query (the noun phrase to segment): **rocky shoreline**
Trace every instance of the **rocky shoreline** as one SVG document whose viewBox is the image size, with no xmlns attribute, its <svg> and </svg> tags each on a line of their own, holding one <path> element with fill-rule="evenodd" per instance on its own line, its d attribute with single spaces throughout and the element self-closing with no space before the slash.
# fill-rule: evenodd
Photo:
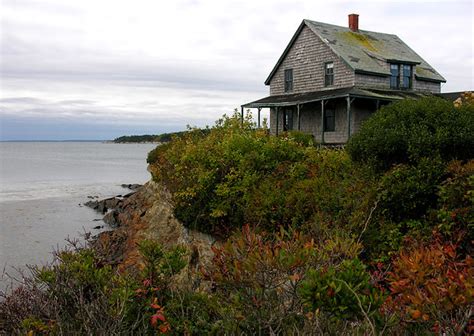
<svg viewBox="0 0 474 336">
<path fill-rule="evenodd" d="M 144 239 L 152 239 L 158 241 L 164 248 L 180 245 L 184 245 L 193 257 L 188 268 L 193 273 L 199 266 L 210 262 L 213 255 L 211 247 L 217 242 L 212 236 L 193 230 L 185 228 L 174 216 L 171 195 L 163 186 L 153 181 L 149 181 L 145 185 L 131 184 L 121 185 L 131 191 L 126 194 L 100 200 L 93 196 L 89 196 L 90 200 L 83 204 L 103 215 L 104 226 L 97 226 L 93 229 L 103 229 L 106 224 L 111 230 L 102 231 L 92 240 L 91 244 L 107 264 L 116 266 L 122 271 L 141 267 L 140 255 L 137 249 L 137 244 Z"/>
<path fill-rule="evenodd" d="M 89 207 L 103 215 L 102 221 L 107 224 L 112 228 L 116 228 L 121 224 L 117 219 L 118 212 L 121 210 L 122 203 L 128 198 L 137 192 L 143 185 L 137 184 L 121 184 L 122 187 L 132 191 L 124 195 L 118 195 L 114 197 L 99 200 L 97 196 L 88 196 L 91 200 L 82 205 Z M 99 229 L 103 228 L 103 226 L 97 226 L 93 229 Z"/>
</svg>

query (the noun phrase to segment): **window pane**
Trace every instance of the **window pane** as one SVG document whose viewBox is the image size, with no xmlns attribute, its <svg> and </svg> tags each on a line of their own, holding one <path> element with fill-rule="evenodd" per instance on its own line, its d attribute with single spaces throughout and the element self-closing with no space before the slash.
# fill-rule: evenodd
<svg viewBox="0 0 474 336">
<path fill-rule="evenodd" d="M 399 86 L 398 79 L 398 75 L 397 77 L 393 77 L 393 75 L 390 79 L 390 84 L 391 88 L 397 89 Z"/>
<path fill-rule="evenodd" d="M 331 63 L 326 63 L 325 66 L 325 79 L 324 83 L 326 87 L 327 86 L 333 85 L 334 79 L 334 65 L 331 61 Z"/>
<path fill-rule="evenodd" d="M 284 72 L 284 79 L 285 83 L 284 84 L 285 88 L 285 92 L 292 91 L 293 89 L 293 74 L 292 69 L 286 69 Z"/>
<path fill-rule="evenodd" d="M 332 74 L 333 72 L 334 65 L 331 61 L 331 63 L 326 63 L 325 66 L 325 73 L 328 74 Z"/>
<path fill-rule="evenodd" d="M 403 74 L 402 83 L 402 88 L 411 88 L 412 84 L 412 79 L 411 81 L 412 73 L 412 67 L 409 65 L 403 65 L 403 71 L 402 69 Z"/>
<path fill-rule="evenodd" d="M 399 85 L 400 79 L 400 73 L 399 69 L 400 69 L 398 64 L 391 64 L 390 67 L 391 76 L 390 81 L 390 87 L 393 89 L 399 89 L 400 83 Z"/>
<path fill-rule="evenodd" d="M 402 88 L 409 88 L 409 77 L 405 77 L 404 75 L 402 82 Z"/>
<path fill-rule="evenodd" d="M 333 75 L 326 75 L 325 80 L 325 86 L 328 86 L 333 85 Z"/>
<path fill-rule="evenodd" d="M 324 120 L 324 131 L 326 132 L 330 132 L 335 131 L 335 111 L 332 109 L 328 109 L 325 111 Z"/>
<path fill-rule="evenodd" d="M 411 75 L 411 66 L 409 65 L 403 65 L 403 72 L 404 76 L 408 76 L 409 78 Z"/>
</svg>

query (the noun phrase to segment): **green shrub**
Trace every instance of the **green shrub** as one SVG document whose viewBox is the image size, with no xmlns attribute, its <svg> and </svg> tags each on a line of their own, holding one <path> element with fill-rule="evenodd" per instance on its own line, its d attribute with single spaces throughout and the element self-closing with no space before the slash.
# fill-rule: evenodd
<svg viewBox="0 0 474 336">
<path fill-rule="evenodd" d="M 383 301 L 383 296 L 377 289 L 370 284 L 370 276 L 365 267 L 358 259 L 344 261 L 338 266 L 331 266 L 326 269 L 320 270 L 310 270 L 302 284 L 300 289 L 300 293 L 309 311 L 313 312 L 318 311 L 323 311 L 333 317 L 340 319 L 359 319 L 369 317 L 375 317 L 378 313 L 378 309 L 381 305 Z"/>
<path fill-rule="evenodd" d="M 217 335 L 224 334 L 223 311 L 222 303 L 218 301 L 216 297 L 210 294 L 184 290 L 174 292 L 167 302 L 165 309 L 166 314 L 171 327 L 170 334 L 175 335 Z"/>
<path fill-rule="evenodd" d="M 433 216 L 432 221 L 438 224 L 436 229 L 447 238 L 456 239 L 456 235 L 460 237 L 459 242 L 468 254 L 472 254 L 473 249 L 472 244 L 474 240 L 474 159 L 463 164 L 459 161 L 454 161 L 449 164 L 446 172 L 448 177 L 440 184 L 438 195 L 438 204 L 437 209 L 433 211 Z"/>
<path fill-rule="evenodd" d="M 438 198 L 437 194 L 439 185 L 445 170 L 445 165 L 438 160 L 428 159 L 422 159 L 415 165 L 398 165 L 382 176 L 380 180 L 379 192 L 380 202 L 380 206 L 385 217 L 393 221 L 399 222 L 412 219 L 419 219 L 426 215 L 429 209 L 435 206 Z"/>
<path fill-rule="evenodd" d="M 430 238 L 433 230 L 438 231 L 446 237 L 458 241 L 468 250 L 473 237 L 473 220 L 474 216 L 473 207 L 474 165 L 472 160 L 463 164 L 459 161 L 455 161 L 445 164 L 438 160 L 421 159 L 416 165 L 397 165 L 380 177 L 378 183 L 377 192 L 378 204 L 373 216 L 372 224 L 368 226 L 362 240 L 364 244 L 366 254 L 371 258 L 381 260 L 388 260 L 391 254 L 398 251 L 406 237 L 410 237 L 422 241 Z"/>
<path fill-rule="evenodd" d="M 305 146 L 310 146 L 315 144 L 315 140 L 313 135 L 312 134 L 304 133 L 300 131 L 292 131 L 288 133 L 288 137 L 290 138 L 296 142 Z"/>
<path fill-rule="evenodd" d="M 143 277 L 150 280 L 153 284 L 153 280 L 159 280 L 156 278 L 160 276 L 166 279 L 177 274 L 186 266 L 186 262 L 183 258 L 186 252 L 185 247 L 177 246 L 168 251 L 163 251 L 163 250 L 160 244 L 153 240 L 143 240 L 138 245 L 138 249 L 144 260 L 145 264 Z"/>
<path fill-rule="evenodd" d="M 51 289 L 55 289 L 55 286 L 60 278 L 69 279 L 71 287 L 88 288 L 92 290 L 95 289 L 101 289 L 107 286 L 113 275 L 111 267 L 109 266 L 98 267 L 100 262 L 97 258 L 93 250 L 89 249 L 82 249 L 78 251 L 64 251 L 59 253 L 58 256 L 60 263 L 50 268 L 46 267 L 40 270 L 38 274 L 38 279 Z"/>
<path fill-rule="evenodd" d="M 8 329 L 13 330 L 22 330 L 23 334 L 30 332 L 41 334 L 53 334 L 60 333 L 73 335 L 86 334 L 100 334 L 119 331 L 120 327 L 116 322 L 118 309 L 125 304 L 123 300 L 112 301 L 111 297 L 120 298 L 112 294 L 115 288 L 121 281 L 115 271 L 109 266 L 105 265 L 92 249 L 85 248 L 69 250 L 57 253 L 57 262 L 51 266 L 33 269 L 33 278 L 26 281 L 20 292 L 25 291 L 30 293 L 31 306 L 27 307 L 29 314 L 23 317 L 22 322 L 18 325 L 10 319 Z M 127 286 L 123 281 L 125 291 Z M 14 301 L 15 295 L 10 298 Z"/>
<path fill-rule="evenodd" d="M 207 232 L 226 234 L 229 230 L 242 225 L 245 221 L 247 207 L 254 192 L 265 177 L 283 169 L 303 158 L 306 148 L 290 138 L 281 139 L 276 137 L 269 136 L 265 130 L 254 130 L 251 122 L 246 122 L 242 125 L 239 116 L 231 118 L 225 117 L 216 124 L 204 138 L 191 132 L 153 153 L 151 169 L 154 179 L 164 183 L 173 194 L 176 217 L 186 225 Z"/>
<path fill-rule="evenodd" d="M 168 320 L 167 307 L 169 301 L 173 299 L 175 291 L 171 289 L 173 277 L 179 273 L 186 265 L 186 261 L 184 258 L 186 251 L 182 246 L 176 246 L 166 252 L 159 243 L 153 240 L 142 240 L 138 246 L 139 251 L 144 261 L 144 265 L 142 273 L 135 285 L 135 289 L 132 296 L 128 299 L 123 311 L 122 321 L 123 326 L 128 333 L 145 334 L 153 335 L 158 331 L 166 333 L 173 329 Z"/>
<path fill-rule="evenodd" d="M 347 149 L 353 160 L 368 163 L 377 169 L 388 169 L 394 164 L 416 162 L 423 157 L 440 157 L 444 160 L 459 159 L 468 159 L 474 157 L 474 105 L 465 105 L 456 109 L 451 102 L 440 98 L 429 97 L 416 100 L 406 99 L 383 107 L 364 123 L 359 131 L 348 142 Z"/>
<path fill-rule="evenodd" d="M 161 146 L 150 154 L 151 169 L 154 179 L 162 183 L 172 192 L 176 217 L 186 226 L 226 237 L 230 232 L 246 223 L 258 224 L 261 228 L 271 231 L 281 225 L 287 226 L 330 221 L 328 228 L 336 224 L 359 223 L 366 213 L 370 202 L 361 199 L 372 192 L 371 184 L 353 165 L 347 154 L 341 150 L 322 149 L 312 146 L 312 136 L 292 132 L 283 137 L 270 136 L 265 130 L 255 130 L 250 122 L 246 122 L 242 125 L 239 116 L 230 118 L 225 117 L 203 137 L 190 133 L 165 146 Z"/>
<path fill-rule="evenodd" d="M 158 159 L 161 152 L 165 151 L 168 146 L 169 148 L 169 144 L 167 143 L 168 144 L 163 144 L 158 146 L 149 152 L 147 156 L 147 162 L 148 164 L 152 164 L 156 162 Z"/>
<path fill-rule="evenodd" d="M 31 278 L 24 279 L 25 283 L 0 303 L 0 334 L 5 330 L 6 334 L 49 334 L 86 335 L 121 335 L 125 334 L 154 335 L 158 332 L 169 332 L 172 328 L 168 321 L 168 302 L 173 309 L 178 310 L 176 296 L 182 295 L 179 289 L 172 289 L 172 278 L 187 264 L 184 258 L 185 250 L 179 246 L 166 251 L 155 241 L 143 240 L 139 248 L 144 261 L 143 272 L 132 275 L 120 274 L 105 264 L 92 248 L 83 248 L 58 252 L 57 262 L 51 266 L 35 268 Z M 175 316 L 180 311 L 169 311 L 170 315 Z M 199 300 L 191 296 L 190 301 Z"/>
<path fill-rule="evenodd" d="M 37 318 L 33 317 L 28 317 L 22 321 L 21 326 L 23 330 L 27 331 L 27 335 L 54 335 L 59 333 L 53 321 L 48 324 L 41 320 Z"/>
</svg>

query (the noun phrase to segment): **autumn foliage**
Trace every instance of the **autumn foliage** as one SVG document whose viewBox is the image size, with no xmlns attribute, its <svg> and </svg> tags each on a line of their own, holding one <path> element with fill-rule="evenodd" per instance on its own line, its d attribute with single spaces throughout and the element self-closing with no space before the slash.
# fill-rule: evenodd
<svg viewBox="0 0 474 336">
<path fill-rule="evenodd" d="M 388 276 L 391 295 L 389 304 L 394 310 L 398 311 L 403 321 L 410 323 L 425 323 L 437 328 L 458 333 L 465 329 L 469 321 L 472 305 L 474 301 L 474 261 L 470 255 L 464 256 L 458 252 L 458 246 L 452 242 L 443 242 L 441 237 L 437 236 L 428 244 L 420 244 L 413 241 L 409 242 L 410 246 L 402 250 L 393 262 L 393 269 Z"/>
</svg>

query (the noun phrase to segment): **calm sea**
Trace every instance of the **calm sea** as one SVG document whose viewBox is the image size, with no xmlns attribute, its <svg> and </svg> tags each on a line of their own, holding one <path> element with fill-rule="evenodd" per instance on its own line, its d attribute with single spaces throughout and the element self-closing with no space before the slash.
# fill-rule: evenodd
<svg viewBox="0 0 474 336">
<path fill-rule="evenodd" d="M 52 259 L 51 251 L 66 244 L 65 238 L 77 238 L 86 232 L 98 233 L 92 228 L 98 225 L 105 225 L 100 221 L 93 221 L 102 217 L 82 204 L 91 196 L 107 197 L 128 193 L 129 190 L 122 188 L 121 184 L 145 183 L 149 178 L 146 161 L 147 153 L 157 145 L 149 144 L 113 144 L 97 142 L 0 142 L 0 290 L 5 288 L 7 279 L 1 279 L 2 270 L 11 275 L 17 275 L 15 268 L 20 268 L 27 264 L 44 264 Z"/>
</svg>

